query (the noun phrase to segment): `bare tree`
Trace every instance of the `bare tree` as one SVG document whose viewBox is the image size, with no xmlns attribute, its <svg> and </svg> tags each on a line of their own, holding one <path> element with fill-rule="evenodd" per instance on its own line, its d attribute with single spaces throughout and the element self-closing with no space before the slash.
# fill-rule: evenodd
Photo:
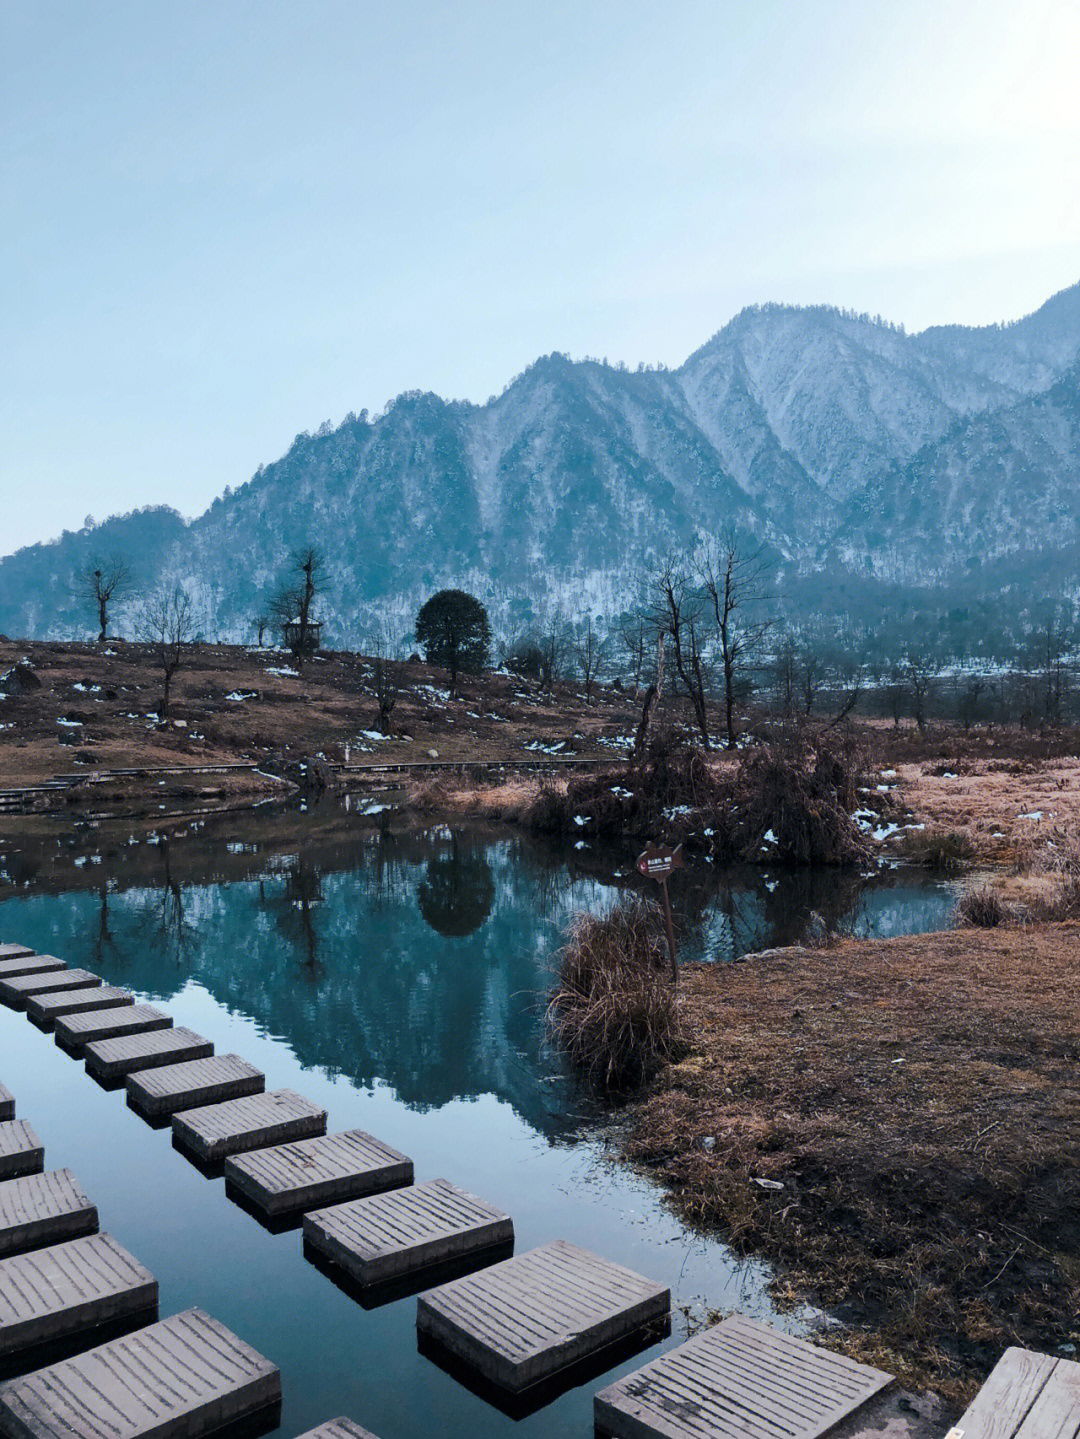
<svg viewBox="0 0 1080 1439">
<path fill-rule="evenodd" d="M 762 547 L 747 549 L 732 531 L 725 531 L 714 541 L 702 547 L 696 557 L 697 576 L 708 601 L 718 638 L 723 675 L 725 738 L 728 749 L 736 746 L 734 711 L 737 683 L 763 642 L 770 628 L 770 619 L 761 616 L 761 608 L 771 597 L 767 590 L 770 567 Z"/>
<path fill-rule="evenodd" d="M 391 717 L 400 693 L 400 686 L 398 674 L 388 659 L 388 647 L 385 641 L 380 639 L 375 642 L 372 663 L 375 696 L 378 707 L 377 727 L 382 734 L 387 735 L 391 734 Z"/>
<path fill-rule="evenodd" d="M 604 659 L 606 647 L 605 642 L 596 632 L 591 615 L 586 618 L 585 630 L 576 648 L 576 657 L 584 685 L 586 706 L 591 704 L 592 690 Z"/>
<path fill-rule="evenodd" d="M 627 656 L 634 685 L 634 701 L 639 698 L 642 677 L 649 645 L 648 627 L 644 616 L 641 612 L 624 618 L 619 627 L 619 640 Z"/>
<path fill-rule="evenodd" d="M 661 629 L 656 632 L 657 654 L 656 678 L 646 687 L 640 720 L 635 735 L 631 764 L 638 765 L 646 754 L 651 725 L 656 707 L 662 695 L 664 679 L 666 630 Z"/>
<path fill-rule="evenodd" d="M 264 610 L 255 615 L 254 620 L 257 632 L 257 643 L 260 650 L 264 645 L 265 633 L 270 621 L 270 617 Z"/>
<path fill-rule="evenodd" d="M 324 559 L 316 547 L 307 545 L 293 555 L 290 566 L 291 571 L 296 578 L 283 584 L 272 599 L 270 608 L 274 622 L 281 629 L 284 641 L 292 653 L 298 669 L 314 647 L 314 601 L 321 587 Z"/>
<path fill-rule="evenodd" d="M 167 720 L 169 713 L 170 689 L 173 676 L 180 667 L 195 630 L 194 606 L 188 593 L 182 586 L 177 585 L 170 589 L 165 585 L 146 600 L 139 615 L 138 633 L 163 673 L 163 689 L 159 720 Z"/>
<path fill-rule="evenodd" d="M 670 639 L 673 662 L 677 678 L 690 700 L 702 744 L 707 751 L 710 747 L 706 697 L 706 670 L 699 639 L 703 616 L 700 597 L 695 591 L 688 573 L 680 561 L 669 556 L 663 563 L 654 582 L 653 624 Z"/>
<path fill-rule="evenodd" d="M 920 733 L 924 732 L 927 726 L 928 706 L 931 695 L 935 668 L 928 656 L 922 652 L 911 648 L 904 659 L 902 669 L 910 699 L 912 716 Z"/>
<path fill-rule="evenodd" d="M 114 600 L 118 600 L 131 589 L 132 573 L 130 567 L 122 557 L 113 555 L 106 557 L 94 557 L 78 572 L 76 591 L 93 608 L 99 628 L 98 643 L 104 643 L 107 637 L 109 609 Z"/>
<path fill-rule="evenodd" d="M 564 673 L 569 646 L 569 638 L 565 621 L 560 611 L 555 610 L 537 634 L 535 642 L 541 689 L 550 696 L 554 684 Z"/>
</svg>

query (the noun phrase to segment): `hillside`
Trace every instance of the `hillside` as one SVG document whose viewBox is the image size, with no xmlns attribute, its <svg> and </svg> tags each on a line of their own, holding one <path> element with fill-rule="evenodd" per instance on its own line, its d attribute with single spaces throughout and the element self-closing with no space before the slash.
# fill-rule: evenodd
<svg viewBox="0 0 1080 1439">
<path fill-rule="evenodd" d="M 976 568 L 988 556 L 1008 562 L 1014 582 L 1040 589 L 1043 555 L 1080 529 L 1080 494 L 1072 481 L 1080 464 L 1080 289 L 1077 284 L 1016 324 L 975 329 L 947 326 L 911 336 L 884 322 L 831 309 L 769 306 L 744 311 L 676 370 L 630 370 L 552 355 L 538 361 L 483 407 L 416 392 L 402 395 L 374 420 L 364 413 L 298 436 L 286 455 L 187 523 L 167 509 L 145 510 L 0 560 L 0 632 L 18 636 L 83 637 L 90 623 L 72 593 L 72 575 L 91 556 L 121 552 L 134 563 L 143 589 L 162 578 L 183 581 L 195 596 L 207 637 L 246 641 L 293 548 L 312 539 L 324 548 L 330 582 L 321 609 L 333 644 L 357 644 L 387 626 L 396 637 L 409 632 L 418 601 L 447 582 L 472 588 L 487 601 L 502 632 L 514 632 L 557 605 L 570 614 L 614 615 L 632 602 L 639 576 L 653 558 L 726 526 L 763 540 L 789 572 L 831 584 L 838 573 L 915 586 L 988 583 Z"/>
</svg>

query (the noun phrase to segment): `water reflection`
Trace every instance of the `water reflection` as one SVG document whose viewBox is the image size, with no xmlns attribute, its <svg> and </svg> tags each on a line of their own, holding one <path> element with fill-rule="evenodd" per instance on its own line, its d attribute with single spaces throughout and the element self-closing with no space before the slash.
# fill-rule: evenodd
<svg viewBox="0 0 1080 1439">
<path fill-rule="evenodd" d="M 579 1120 L 579 1098 L 556 1058 L 545 1048 L 542 1015 L 554 955 L 573 910 L 607 906 L 635 878 L 631 855 L 589 848 L 560 851 L 522 836 L 440 826 L 425 830 L 365 827 L 338 811 L 245 817 L 164 836 L 60 832 L 9 845 L 0 857 L 5 884 L 0 916 L 3 932 L 165 1002 L 194 980 L 231 1011 L 253 1018 L 268 1034 L 285 1038 L 302 1063 L 366 1087 L 385 1081 L 411 1107 L 423 1109 L 494 1093 L 549 1138 L 569 1132 Z M 671 885 L 683 959 L 729 960 L 749 950 L 797 941 L 820 927 L 886 934 L 941 926 L 955 899 L 950 886 L 900 872 L 870 880 L 834 872 L 725 872 L 693 863 Z"/>
</svg>

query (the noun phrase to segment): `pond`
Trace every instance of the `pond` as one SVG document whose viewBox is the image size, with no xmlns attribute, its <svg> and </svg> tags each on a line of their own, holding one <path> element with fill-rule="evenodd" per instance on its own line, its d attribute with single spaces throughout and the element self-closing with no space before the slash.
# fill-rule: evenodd
<svg viewBox="0 0 1080 1439">
<path fill-rule="evenodd" d="M 544 1042 L 543 1005 L 554 955 L 571 912 L 605 905 L 635 880 L 632 852 L 548 848 L 521 837 L 436 825 L 422 831 L 379 827 L 325 807 L 195 821 L 169 833 L 59 826 L 0 841 L 0 936 L 64 958 L 167 1008 L 172 1017 L 264 1069 L 268 1088 L 291 1087 L 328 1108 L 331 1130 L 363 1127 L 414 1158 L 418 1181 L 443 1175 L 512 1214 L 519 1252 L 556 1238 L 570 1239 L 672 1287 L 672 1336 L 603 1372 L 606 1383 L 680 1340 L 709 1309 L 737 1309 L 798 1327 L 807 1315 L 772 1315 L 761 1265 L 735 1261 L 720 1242 L 689 1233 L 666 1211 L 656 1188 L 609 1159 L 602 1112 L 585 1097 Z M 282 1367 L 285 1436 L 346 1413 L 384 1439 L 519 1434 L 551 1438 L 592 1433 L 591 1399 L 600 1379 L 572 1388 L 524 1419 L 508 1417 L 416 1350 L 414 1298 L 365 1309 L 304 1258 L 297 1231 L 271 1235 L 172 1148 L 168 1131 L 154 1131 L 21 1016 L 0 1006 L 0 1075 L 44 1140 L 48 1167 L 71 1167 L 99 1208 L 102 1225 L 154 1272 L 161 1284 L 161 1316 L 197 1304 Z M 955 901 L 954 887 L 908 870 L 885 871 L 871 879 L 774 871 L 727 874 L 692 864 L 672 881 L 682 958 L 720 961 L 834 925 L 879 935 L 942 927 Z"/>
</svg>

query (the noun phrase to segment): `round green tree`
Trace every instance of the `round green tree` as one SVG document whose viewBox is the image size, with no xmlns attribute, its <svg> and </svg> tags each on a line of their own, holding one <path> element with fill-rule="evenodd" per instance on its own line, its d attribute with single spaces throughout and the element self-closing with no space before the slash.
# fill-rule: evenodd
<svg viewBox="0 0 1080 1439">
<path fill-rule="evenodd" d="M 479 673 L 487 662 L 490 643 L 490 628 L 486 609 L 475 597 L 463 591 L 449 589 L 437 592 L 427 600 L 420 610 L 415 624 L 415 637 L 428 663 L 445 668 L 450 673 L 450 695 L 455 695 L 458 673 Z"/>
</svg>

